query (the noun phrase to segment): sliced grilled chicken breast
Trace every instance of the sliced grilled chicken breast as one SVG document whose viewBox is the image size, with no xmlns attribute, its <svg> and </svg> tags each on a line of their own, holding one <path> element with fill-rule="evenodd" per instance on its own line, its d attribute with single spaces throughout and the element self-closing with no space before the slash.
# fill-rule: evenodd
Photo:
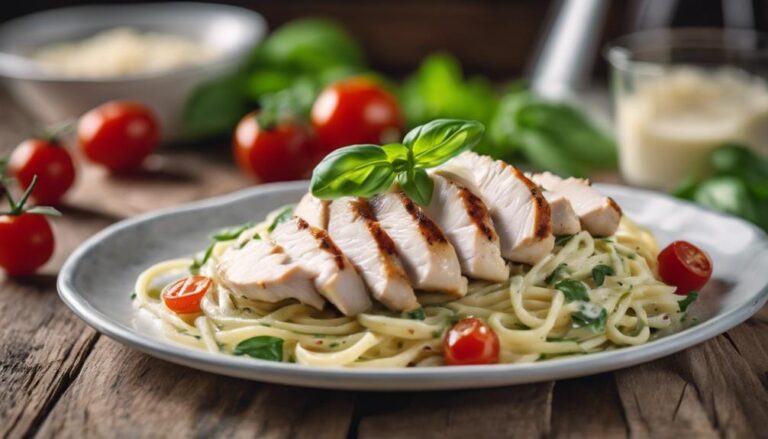
<svg viewBox="0 0 768 439">
<path fill-rule="evenodd" d="M 432 221 L 415 203 L 400 192 L 380 194 L 370 199 L 370 204 L 376 218 L 392 240 L 415 289 L 445 293 L 456 296 L 464 296 L 467 291 L 467 279 L 461 276 L 461 268 L 454 248 L 448 241 L 439 226 Z"/>
<path fill-rule="evenodd" d="M 326 230 L 328 223 L 328 210 L 329 202 L 324 200 L 319 199 L 310 192 L 304 195 L 294 210 L 294 215 L 305 220 L 309 225 Z"/>
<path fill-rule="evenodd" d="M 344 197 L 330 202 L 328 231 L 330 236 L 359 272 L 375 298 L 390 309 L 399 311 L 412 310 L 420 307 L 402 264 L 396 253 L 393 241 L 377 221 L 365 199 L 350 197 Z"/>
<path fill-rule="evenodd" d="M 275 243 L 281 246 L 288 255 L 308 271 L 315 274 L 314 281 L 316 289 L 345 315 L 356 315 L 370 309 L 372 303 L 364 283 L 348 259 L 336 245 L 325 230 L 312 226 L 303 219 L 295 217 L 275 227 L 271 237 Z"/>
<path fill-rule="evenodd" d="M 554 246 L 550 207 L 539 188 L 512 165 L 470 152 L 465 152 L 447 162 L 438 169 L 438 173 L 467 187 L 482 199 L 489 208 L 493 222 L 500 239 L 502 256 L 515 262 L 534 264 L 550 253 Z"/>
<path fill-rule="evenodd" d="M 288 299 L 295 299 L 303 303 L 319 309 L 323 308 L 325 301 L 316 291 L 313 280 L 315 275 L 290 259 L 289 255 L 285 253 L 281 247 L 264 240 L 251 240 L 242 248 L 232 247 L 223 254 L 215 269 L 223 285 L 235 293 L 253 299 L 273 303 Z"/>
<path fill-rule="evenodd" d="M 621 209 L 614 200 L 601 194 L 592 187 L 589 180 L 573 178 L 564 179 L 551 173 L 546 172 L 533 175 L 533 180 L 546 190 L 558 193 L 567 198 L 580 220 L 582 228 L 595 236 L 611 236 L 616 232 L 622 215 Z"/>
<path fill-rule="evenodd" d="M 486 204 L 465 187 L 453 182 L 438 174 L 433 174 L 434 190 L 431 202 L 424 209 L 430 218 L 439 225 L 456 251 L 463 274 L 471 278 L 499 282 L 507 280 L 510 271 L 501 255 L 500 244 Z"/>
<path fill-rule="evenodd" d="M 581 229 L 581 224 L 578 216 L 575 212 L 568 199 L 562 193 L 542 188 L 544 196 L 550 206 L 551 213 L 553 234 L 557 236 L 577 234 Z M 534 179 L 534 174 L 526 173 L 525 176 L 536 183 Z"/>
</svg>

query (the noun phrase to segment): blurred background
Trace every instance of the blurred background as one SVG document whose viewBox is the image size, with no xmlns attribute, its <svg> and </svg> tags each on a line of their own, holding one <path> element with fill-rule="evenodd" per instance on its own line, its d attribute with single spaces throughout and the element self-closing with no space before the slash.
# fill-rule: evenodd
<svg viewBox="0 0 768 439">
<path fill-rule="evenodd" d="M 524 168 L 662 190 L 720 211 L 738 215 L 768 230 L 768 37 L 768 0 L 608 0 L 514 1 L 425 0 L 355 1 L 262 0 L 204 3 L 31 0 L 5 3 L 0 9 L 0 72 L 8 104 L 30 116 L 37 128 L 33 134 L 65 143 L 76 158 L 116 175 L 145 170 L 150 154 L 170 149 L 215 151 L 256 183 L 307 178 L 323 155 L 346 144 L 398 142 L 409 129 L 437 118 L 474 119 L 486 125 L 485 137 L 476 150 Z M 75 168 L 66 163 L 73 176 L 64 182 L 45 176 L 52 168 L 30 163 L 30 147 L 10 158 L 7 174 L 27 190 L 35 174 L 40 182 L 31 199 L 57 205 L 74 179 Z M 139 107 L 121 104 L 102 106 L 111 100 L 138 102 Z M 47 198 L 40 193 L 46 185 L 59 187 Z M 1 146 L 0 152 L 13 150 L 13 144 Z"/>
</svg>

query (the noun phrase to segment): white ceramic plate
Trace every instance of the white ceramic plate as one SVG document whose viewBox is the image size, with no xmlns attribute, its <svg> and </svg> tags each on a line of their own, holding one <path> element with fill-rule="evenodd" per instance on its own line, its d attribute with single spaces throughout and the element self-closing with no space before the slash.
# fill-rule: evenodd
<svg viewBox="0 0 768 439">
<path fill-rule="evenodd" d="M 182 346 L 165 340 L 146 325 L 137 325 L 130 297 L 135 279 L 144 268 L 158 261 L 195 253 L 205 246 L 212 230 L 262 218 L 270 211 L 282 205 L 297 202 L 306 189 L 306 181 L 261 186 L 226 196 L 140 216 L 115 224 L 91 238 L 72 254 L 61 271 L 58 287 L 61 298 L 81 318 L 99 331 L 116 340 L 162 359 L 215 373 L 268 382 L 324 388 L 370 390 L 420 390 L 488 387 L 575 377 L 623 368 L 674 353 L 713 337 L 741 323 L 762 307 L 768 297 L 768 240 L 763 232 L 742 220 L 708 211 L 697 206 L 656 193 L 617 186 L 598 185 L 599 189 L 615 198 L 626 214 L 655 232 L 662 245 L 676 239 L 688 240 L 708 250 L 714 262 L 714 278 L 691 310 L 702 322 L 684 331 L 641 346 L 582 356 L 529 364 L 397 369 L 356 370 L 311 367 L 214 354 Z"/>
</svg>

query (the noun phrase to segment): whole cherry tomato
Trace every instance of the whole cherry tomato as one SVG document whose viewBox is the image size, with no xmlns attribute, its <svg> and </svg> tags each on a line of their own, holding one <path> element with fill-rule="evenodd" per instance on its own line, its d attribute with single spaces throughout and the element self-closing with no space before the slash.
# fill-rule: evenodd
<svg viewBox="0 0 768 439">
<path fill-rule="evenodd" d="M 170 310 L 180 314 L 187 314 L 200 312 L 200 304 L 203 297 L 212 285 L 212 279 L 206 276 L 197 275 L 193 275 L 175 281 L 164 288 L 161 294 L 162 299 L 165 304 Z"/>
<path fill-rule="evenodd" d="M 450 329 L 445 337 L 443 345 L 444 356 L 446 365 L 472 365 L 497 363 L 499 358 L 500 343 L 497 334 L 479 318 L 465 318 L 457 323 Z"/>
<path fill-rule="evenodd" d="M 237 164 L 244 172 L 261 182 L 268 182 L 294 180 L 305 178 L 319 159 L 319 153 L 316 140 L 309 128 L 297 123 L 289 121 L 282 121 L 269 128 L 262 127 L 256 113 L 249 113 L 239 123 L 235 132 L 233 146 L 234 156 Z"/>
<path fill-rule="evenodd" d="M 50 259 L 54 249 L 54 236 L 48 220 L 43 215 L 31 213 L 0 215 L 0 265 L 10 275 L 18 276 L 31 274 Z"/>
<path fill-rule="evenodd" d="M 662 280 L 666 283 L 677 287 L 676 294 L 685 295 L 704 286 L 711 277 L 712 271 L 712 261 L 705 252 L 689 242 L 683 241 L 675 241 L 661 251 L 658 256 L 658 271 Z"/>
<path fill-rule="evenodd" d="M 354 144 L 382 144 L 400 140 L 404 124 L 402 115 L 396 98 L 382 87 L 371 80 L 363 77 L 356 77 L 337 82 L 324 89 L 315 101 L 311 113 L 312 122 L 323 147 L 325 154 L 337 148 Z"/>
<path fill-rule="evenodd" d="M 104 166 L 111 171 L 117 173 L 133 171 L 138 169 L 146 158 L 157 146 L 160 133 L 159 124 L 154 114 L 150 108 L 138 102 L 124 101 L 111 101 L 91 110 L 80 118 L 77 129 L 78 139 L 84 155 L 91 161 Z"/>
<path fill-rule="evenodd" d="M 61 199 L 74 183 L 75 177 L 75 168 L 69 152 L 59 143 L 55 140 L 29 139 L 18 145 L 9 158 L 8 169 L 10 173 L 24 189 L 29 187 L 35 175 L 37 176 L 37 183 L 31 195 L 34 200 L 39 204 L 56 205 L 60 203 Z"/>
</svg>

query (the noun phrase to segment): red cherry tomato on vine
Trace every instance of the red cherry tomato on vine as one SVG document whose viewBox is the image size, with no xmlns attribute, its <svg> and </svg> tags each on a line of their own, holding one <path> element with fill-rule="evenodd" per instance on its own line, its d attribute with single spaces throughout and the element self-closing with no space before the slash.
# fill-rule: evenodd
<svg viewBox="0 0 768 439">
<path fill-rule="evenodd" d="M 677 287 L 676 294 L 685 295 L 704 286 L 711 277 L 712 271 L 712 262 L 708 255 L 702 250 L 687 241 L 675 241 L 661 251 L 658 256 L 658 271 L 662 280 L 666 283 Z"/>
<path fill-rule="evenodd" d="M 38 175 L 37 183 L 32 193 L 32 197 L 37 204 L 58 205 L 63 196 L 71 187 L 75 179 L 75 168 L 69 152 L 61 145 L 55 141 L 39 139 L 30 139 L 23 142 L 14 150 L 9 159 L 8 166 L 9 172 L 19 183 L 23 189 L 28 188 L 34 176 Z"/>
<path fill-rule="evenodd" d="M 171 310 L 180 314 L 187 314 L 200 312 L 200 304 L 203 297 L 212 285 L 212 279 L 206 276 L 196 275 L 192 275 L 178 280 L 170 284 L 163 289 L 161 296 L 166 306 Z"/>
<path fill-rule="evenodd" d="M 493 364 L 498 362 L 500 346 L 498 337 L 490 327 L 478 318 L 465 318 L 454 325 L 448 332 L 444 340 L 443 348 L 446 365 L 468 365 Z"/>
<path fill-rule="evenodd" d="M 160 130 L 158 121 L 151 109 L 141 103 L 126 101 L 111 101 L 91 110 L 80 118 L 77 129 L 78 139 L 84 155 L 91 161 L 104 166 L 111 171 L 116 173 L 133 171 L 139 169 L 142 163 L 156 147 L 158 143 Z"/>
<path fill-rule="evenodd" d="M 318 160 L 318 149 L 316 140 L 309 128 L 297 123 L 286 121 L 280 122 L 269 128 L 262 127 L 255 113 L 249 113 L 239 123 L 234 134 L 233 150 L 236 163 L 247 174 L 261 182 L 296 180 L 306 178 Z"/>
<path fill-rule="evenodd" d="M 314 103 L 311 113 L 311 119 L 326 154 L 337 148 L 354 144 L 382 144 L 400 140 L 404 123 L 398 102 L 394 96 L 372 80 L 360 76 L 340 81 L 330 85 L 322 91 Z"/>
<path fill-rule="evenodd" d="M 52 230 L 48 221 L 43 215 L 30 213 L 23 213 L 16 215 L 0 215 L 0 265 L 8 274 L 18 276 L 31 274 L 50 259 L 54 249 L 54 238 Z"/>
</svg>

